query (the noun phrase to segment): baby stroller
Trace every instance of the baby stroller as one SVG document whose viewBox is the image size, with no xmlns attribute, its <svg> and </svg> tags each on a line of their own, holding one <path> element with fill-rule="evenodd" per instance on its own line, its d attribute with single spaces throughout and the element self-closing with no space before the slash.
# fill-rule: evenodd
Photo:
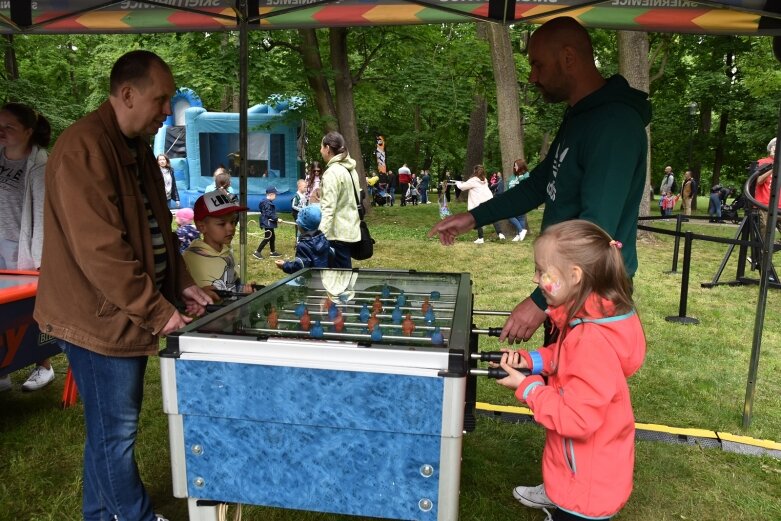
<svg viewBox="0 0 781 521">
<path fill-rule="evenodd" d="M 407 191 L 405 195 L 405 201 L 414 205 L 417 205 L 419 200 L 419 193 L 417 187 L 411 183 L 410 183 Z"/>
<path fill-rule="evenodd" d="M 736 224 L 740 222 L 739 210 L 747 208 L 747 199 L 742 193 L 738 193 L 734 198 L 731 204 L 726 204 L 726 199 L 729 195 L 725 196 L 722 202 L 721 209 L 721 216 L 724 221 L 729 221 Z M 734 193 L 734 189 L 727 189 L 728 193 Z"/>
<path fill-rule="evenodd" d="M 387 192 L 386 187 L 378 187 L 375 191 L 372 200 L 371 204 L 374 206 L 383 206 L 391 204 L 391 195 Z"/>
</svg>

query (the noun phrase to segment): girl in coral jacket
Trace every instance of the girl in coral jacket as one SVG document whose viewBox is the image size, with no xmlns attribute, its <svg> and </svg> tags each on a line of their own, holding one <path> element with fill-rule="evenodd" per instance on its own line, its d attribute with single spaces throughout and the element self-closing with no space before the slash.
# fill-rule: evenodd
<svg viewBox="0 0 781 521">
<path fill-rule="evenodd" d="M 542 464 L 543 484 L 535 487 L 518 486 L 513 491 L 514 497 L 525 506 L 555 510 L 548 520 L 610 519 L 626 504 L 632 490 L 634 458 L 634 419 L 627 379 L 642 366 L 646 348 L 645 337 L 631 297 L 631 284 L 625 270 L 620 251 L 622 245 L 593 223 L 580 219 L 549 226 L 535 243 L 535 282 L 542 291 L 549 306 L 546 312 L 559 332 L 557 342 L 532 352 L 507 350 L 500 365 L 509 375 L 497 382 L 515 391 L 515 396 L 533 411 L 535 420 L 547 429 Z M 531 369 L 527 377 L 516 369 Z"/>
</svg>

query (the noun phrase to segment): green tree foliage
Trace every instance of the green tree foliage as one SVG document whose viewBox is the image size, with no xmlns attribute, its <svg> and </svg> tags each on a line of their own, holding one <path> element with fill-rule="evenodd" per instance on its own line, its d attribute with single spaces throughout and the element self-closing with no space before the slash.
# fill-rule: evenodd
<svg viewBox="0 0 781 521">
<path fill-rule="evenodd" d="M 348 43 L 360 140 L 366 167 L 374 167 L 375 135 L 385 135 L 388 165 L 396 168 L 404 161 L 417 170 L 428 166 L 435 175 L 447 169 L 458 172 L 464 160 L 469 117 L 474 91 L 483 93 L 489 106 L 484 161 L 489 170 L 501 167 L 496 112 L 495 88 L 487 43 L 476 35 L 476 24 L 443 24 L 415 26 L 350 29 Z M 781 94 L 781 72 L 772 54 L 770 38 L 722 37 L 651 34 L 651 50 L 659 58 L 652 64 L 651 77 L 656 76 L 664 55 L 664 69 L 651 86 L 652 111 L 652 182 L 656 185 L 666 163 L 681 173 L 689 163 L 689 136 L 693 136 L 692 156 L 701 166 L 702 179 L 707 182 L 712 174 L 717 143 L 722 142 L 724 158 L 720 181 L 738 186 L 745 178 L 747 163 L 763 155 L 766 143 L 776 132 Z M 121 54 L 137 47 L 155 51 L 171 64 L 177 85 L 190 87 L 200 95 L 209 111 L 233 110 L 239 99 L 238 34 L 212 33 L 104 35 L 16 35 L 13 40 L 20 78 L 0 82 L 0 100 L 22 101 L 35 107 L 51 119 L 55 134 L 106 98 L 110 64 Z M 316 159 L 324 127 L 313 103 L 300 52 L 301 38 L 297 31 L 250 32 L 249 105 L 295 96 L 307 100 L 294 116 L 306 119 L 305 159 Z M 557 130 L 565 106 L 546 104 L 527 82 L 529 68 L 523 49 L 530 27 L 521 25 L 511 28 L 518 73 L 527 160 L 533 167 L 539 160 L 541 151 Z M 617 71 L 615 34 L 610 31 L 592 31 L 595 53 L 603 74 L 610 75 Z M 325 78 L 332 81 L 326 30 L 318 30 Z M 717 136 L 721 114 L 729 115 L 725 136 Z M 689 116 L 688 105 L 696 101 L 699 111 L 695 117 Z"/>
</svg>

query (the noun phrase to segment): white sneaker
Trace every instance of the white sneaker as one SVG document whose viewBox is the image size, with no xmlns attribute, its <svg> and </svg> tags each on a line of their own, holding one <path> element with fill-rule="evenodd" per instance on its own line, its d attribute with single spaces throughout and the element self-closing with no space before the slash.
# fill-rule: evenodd
<svg viewBox="0 0 781 521">
<path fill-rule="evenodd" d="M 520 234 L 517 234 L 512 240 L 512 242 L 517 242 L 521 240 L 521 238 Z"/>
<path fill-rule="evenodd" d="M 526 229 L 525 229 L 521 231 L 519 235 L 519 240 L 522 241 L 524 240 L 527 234 L 528 230 Z"/>
<path fill-rule="evenodd" d="M 479 238 L 474 241 L 475 244 L 482 244 L 484 243 L 484 239 L 483 238 Z"/>
<path fill-rule="evenodd" d="M 506 238 L 504 234 L 502 233 L 498 233 L 498 236 L 499 240 L 505 240 Z"/>
<path fill-rule="evenodd" d="M 53 368 L 47 368 L 40 366 L 36 366 L 22 386 L 22 391 L 36 391 L 50 384 L 55 378 L 55 374 Z"/>
<path fill-rule="evenodd" d="M 0 392 L 2 392 L 7 391 L 12 389 L 12 384 L 11 380 L 10 375 L 6 375 L 6 376 L 0 378 Z"/>
<path fill-rule="evenodd" d="M 159 513 L 155 513 L 155 521 L 169 521 L 168 519 L 164 517 L 160 514 Z"/>
<path fill-rule="evenodd" d="M 530 487 L 518 486 L 513 489 L 513 494 L 514 498 L 524 505 L 533 508 L 543 509 L 546 508 L 554 508 L 557 506 L 547 497 L 543 483 L 535 487 Z"/>
</svg>

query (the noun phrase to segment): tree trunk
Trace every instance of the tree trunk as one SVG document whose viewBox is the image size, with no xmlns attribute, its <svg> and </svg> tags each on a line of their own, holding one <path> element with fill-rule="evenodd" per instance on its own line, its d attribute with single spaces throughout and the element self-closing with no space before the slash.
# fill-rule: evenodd
<svg viewBox="0 0 781 521">
<path fill-rule="evenodd" d="M 299 29 L 298 32 L 303 42 L 300 50 L 308 83 L 312 92 L 315 104 L 324 126 L 324 134 L 338 129 L 338 120 L 331 90 L 323 71 L 323 66 L 320 53 L 319 43 L 315 29 Z"/>
<path fill-rule="evenodd" d="M 486 129 L 487 107 L 487 102 L 484 96 L 480 92 L 476 92 L 473 97 L 473 108 L 470 116 L 465 163 L 461 179 L 465 180 L 471 177 L 474 166 L 482 163 L 484 154 L 484 144 Z"/>
<path fill-rule="evenodd" d="M 5 77 L 7 81 L 14 81 L 18 79 L 18 66 L 13 43 L 13 34 L 7 34 L 3 36 L 6 40 L 5 47 L 4 59 Z"/>
<path fill-rule="evenodd" d="M 540 147 L 539 156 L 539 161 L 542 162 L 545 158 L 550 148 L 551 140 L 550 132 L 546 130 L 543 135 Z"/>
<path fill-rule="evenodd" d="M 630 86 L 644 92 L 649 92 L 649 43 L 647 33 L 634 31 L 617 31 L 619 55 L 619 71 L 627 80 Z M 648 144 L 645 187 L 639 210 L 639 215 L 650 215 L 651 142 L 650 125 L 646 130 Z M 646 237 L 648 233 L 638 231 L 638 237 Z"/>
<path fill-rule="evenodd" d="M 725 143 L 729 117 L 729 112 L 725 109 L 720 116 L 719 128 L 717 133 L 713 169 L 710 186 L 720 183 L 720 172 L 724 162 L 724 145 Z"/>
<path fill-rule="evenodd" d="M 515 160 L 524 158 L 519 100 L 518 79 L 508 27 L 500 24 L 489 24 L 485 23 L 488 42 L 490 46 L 493 70 L 496 87 L 498 122 L 499 137 L 502 162 L 502 174 L 505 179 L 512 173 L 512 165 Z"/>
<path fill-rule="evenodd" d="M 339 127 L 351 156 L 357 163 L 356 168 L 362 188 L 365 192 L 367 199 L 364 203 L 365 208 L 369 207 L 368 195 L 364 167 L 357 128 L 354 103 L 352 75 L 349 66 L 347 43 L 347 28 L 330 28 L 329 32 L 330 38 L 331 62 L 335 75 L 334 80 L 336 100 L 336 107 Z"/>
</svg>

